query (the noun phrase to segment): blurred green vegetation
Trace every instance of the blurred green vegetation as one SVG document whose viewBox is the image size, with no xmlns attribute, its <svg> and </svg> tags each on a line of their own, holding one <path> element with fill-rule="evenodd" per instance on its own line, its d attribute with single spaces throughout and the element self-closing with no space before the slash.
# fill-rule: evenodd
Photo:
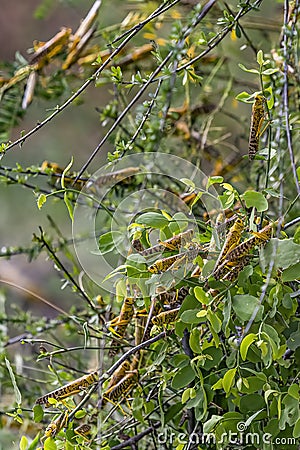
<svg viewBox="0 0 300 450">
<path fill-rule="evenodd" d="M 137 286 L 146 292 L 157 287 L 157 278 L 138 260 L 122 258 L 118 252 L 107 258 L 120 268 L 121 282 L 115 282 L 116 294 L 107 293 L 84 273 L 73 248 L 71 212 L 79 194 L 69 191 L 76 175 L 86 177 L 110 161 L 111 172 L 124 156 L 153 152 L 165 152 L 191 162 L 212 180 L 224 208 L 235 208 L 247 224 L 244 236 L 248 238 L 248 224 L 255 226 L 255 213 L 275 222 L 285 213 L 285 223 L 299 217 L 295 171 L 299 161 L 299 68 L 296 55 L 299 49 L 298 30 L 293 22 L 287 39 L 295 45 L 283 52 L 283 2 L 257 1 L 258 8 L 249 12 L 236 23 L 234 18 L 238 10 L 248 9 L 249 2 L 216 2 L 199 25 L 195 22 L 205 2 L 177 1 L 170 9 L 140 30 L 139 26 L 163 1 L 103 1 L 96 22 L 96 28 L 82 55 L 88 59 L 83 62 L 78 58 L 69 69 L 62 69 L 71 48 L 66 46 L 36 71 L 37 81 L 32 103 L 22 110 L 21 105 L 27 78 L 17 80 L 10 89 L 5 87 L 22 69 L 34 66 L 30 58 L 40 50 L 36 41 L 48 41 L 64 27 L 70 27 L 73 34 L 95 1 L 3 1 L 0 25 L 1 40 L 8 43 L 0 52 L 1 80 L 0 124 L 3 146 L 0 173 L 1 286 L 0 311 L 1 349 L 10 362 L 22 395 L 22 411 L 16 405 L 17 390 L 6 364 L 1 358 L 1 411 L 0 448 L 19 448 L 20 437 L 33 438 L 39 430 L 44 430 L 55 414 L 47 413 L 36 424 L 32 419 L 32 407 L 36 398 L 87 373 L 100 364 L 110 369 L 113 358 L 103 351 L 118 340 L 107 326 L 112 316 L 119 314 L 131 270 L 140 273 Z M 233 285 L 222 285 L 222 280 L 213 281 L 207 294 L 211 302 L 207 304 L 201 289 L 208 290 L 207 280 L 199 281 L 198 291 L 189 273 L 182 282 L 190 292 L 181 312 L 191 314 L 186 322 L 179 321 L 170 341 L 157 342 L 147 356 L 140 383 L 134 393 L 133 410 L 124 405 L 130 433 L 120 437 L 114 430 L 115 423 L 122 417 L 122 410 L 101 420 L 108 437 L 103 444 L 106 450 L 158 421 L 165 421 L 177 431 L 191 432 L 191 409 L 209 428 L 209 421 L 224 414 L 230 419 L 235 407 L 240 421 L 248 419 L 252 394 L 260 396 L 272 389 L 285 397 L 285 415 L 289 407 L 298 411 L 285 388 L 297 381 L 298 347 L 291 345 L 299 318 L 296 301 L 299 283 L 296 249 L 292 265 L 283 254 L 273 275 L 260 269 L 257 255 Z M 125 199 L 145 188 L 163 189 L 177 196 L 199 193 L 191 180 L 168 180 L 138 175 L 112 188 L 105 199 L 96 220 L 97 232 L 106 238 L 111 226 L 109 212 L 115 213 Z M 261 136 L 259 156 L 250 163 L 247 156 L 252 94 L 263 91 L 274 96 L 275 104 L 265 121 L 269 126 Z M 119 48 L 129 31 L 139 31 L 116 57 L 115 64 L 105 69 L 74 102 L 19 146 L 13 143 L 45 119 L 83 85 L 107 57 L 105 51 Z M 148 226 L 119 230 L 148 246 L 152 227 L 161 240 L 183 230 L 167 212 L 160 219 L 168 224 L 161 228 L 153 222 Z M 242 318 L 250 312 L 241 302 L 259 298 L 264 289 L 266 297 L 264 330 Z M 286 120 L 282 106 L 284 97 L 284 62 L 288 63 L 291 132 L 295 145 L 295 160 L 291 162 L 285 128 Z M 201 200 L 194 205 L 191 200 L 199 230 L 197 244 L 210 242 L 214 223 L 208 223 Z M 240 360 L 235 345 L 249 325 L 255 337 L 247 359 Z M 197 364 L 195 371 L 186 351 L 181 349 L 185 326 L 192 335 Z M 258 431 L 260 422 L 271 428 L 271 417 L 277 415 L 275 397 L 267 404 L 272 416 L 258 412 L 252 431 Z M 277 238 L 291 248 L 299 242 L 299 228 L 290 227 Z M 248 372 L 261 370 L 265 390 L 249 387 Z M 207 315 L 207 329 L 202 328 L 201 318 L 192 316 L 189 302 Z M 73 428 L 66 442 L 64 432 L 57 439 L 58 448 L 72 448 Z M 94 398 L 86 407 L 86 414 L 97 433 L 94 417 L 96 402 Z M 280 422 L 281 430 L 291 432 L 296 422 L 285 416 Z M 132 326 L 130 340 L 116 350 L 123 353 L 135 344 Z M 169 60 L 149 85 L 148 79 L 168 55 Z M 251 69 L 269 69 L 269 75 L 242 71 L 241 65 Z M 100 448 L 77 437 L 77 448 Z M 62 171 L 74 158 L 74 163 L 61 185 Z M 216 45 L 207 43 L 225 30 L 227 34 Z M 137 302 L 138 308 L 149 307 L 150 299 L 146 296 Z M 283 357 L 288 344 L 296 350 L 291 359 Z M 236 385 L 228 381 L 236 367 L 240 375 Z M 47 202 L 39 210 L 36 200 L 42 192 Z M 72 421 L 78 404 L 67 402 Z M 89 157 L 103 138 L 103 144 L 89 165 Z M 124 118 L 108 138 L 104 137 L 123 114 Z M 189 66 L 190 61 L 207 49 L 207 54 Z M 189 424 L 181 423 L 179 412 L 187 415 Z M 257 195 L 247 199 L 243 192 L 255 190 Z M 132 109 L 129 102 L 144 89 Z M 198 348 L 200 340 L 211 357 Z M 134 198 L 124 213 L 124 218 L 134 205 Z M 272 260 L 269 246 L 264 261 Z M 131 413 L 137 430 L 131 431 Z M 257 55 L 263 55 L 266 61 L 260 64 Z M 235 98 L 243 92 L 243 96 L 244 104 Z M 141 57 L 136 56 L 142 48 L 147 48 Z M 45 448 L 54 448 L 51 438 Z M 214 289 L 219 293 L 215 303 L 213 298 Z M 218 367 L 216 373 L 210 373 L 211 367 Z M 81 245 L 90 251 L 89 242 Z M 142 443 L 142 448 L 156 448 Z M 94 272 L 102 273 L 96 264 Z"/>
</svg>

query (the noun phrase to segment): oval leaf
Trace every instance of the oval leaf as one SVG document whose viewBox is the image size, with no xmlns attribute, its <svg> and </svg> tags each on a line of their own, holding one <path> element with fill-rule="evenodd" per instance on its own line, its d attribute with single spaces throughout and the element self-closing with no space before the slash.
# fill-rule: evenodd
<svg viewBox="0 0 300 450">
<path fill-rule="evenodd" d="M 263 270 L 267 267 L 274 258 L 275 251 L 276 249 L 275 264 L 275 269 L 279 268 L 283 269 L 287 269 L 288 267 L 296 265 L 300 262 L 300 245 L 293 242 L 293 239 L 288 239 L 280 240 L 276 239 L 272 239 L 263 250 L 261 253 L 261 262 Z"/>
<path fill-rule="evenodd" d="M 238 66 L 244 71 L 248 73 L 251 73 L 259 75 L 259 71 L 256 69 L 247 69 L 243 64 L 239 63 Z"/>
<path fill-rule="evenodd" d="M 236 368 L 232 368 L 234 369 L 229 369 L 226 373 L 223 378 L 223 387 L 226 393 L 230 393 L 229 392 L 233 384 L 234 379 L 236 372 Z"/>
<path fill-rule="evenodd" d="M 242 197 L 244 199 L 247 208 L 255 207 L 258 212 L 266 211 L 268 208 L 268 203 L 266 199 L 263 195 L 262 193 L 254 191 L 246 191 Z"/>
<path fill-rule="evenodd" d="M 246 359 L 247 353 L 250 346 L 253 342 L 257 340 L 257 335 L 253 333 L 248 334 L 250 335 L 245 336 L 241 343 L 240 348 L 240 353 L 243 360 L 244 362 Z"/>
<path fill-rule="evenodd" d="M 219 184 L 223 182 L 224 180 L 222 176 L 211 176 L 213 177 L 209 177 L 207 183 L 206 190 L 208 190 L 211 185 L 215 184 Z"/>
<path fill-rule="evenodd" d="M 293 433 L 293 437 L 297 439 L 298 438 L 300 437 L 300 419 L 299 417 L 294 426 Z"/>
<path fill-rule="evenodd" d="M 205 305 L 207 305 L 208 304 L 210 300 L 210 296 L 202 287 L 198 286 L 197 285 L 194 289 L 194 293 L 197 300 L 201 303 Z"/>
<path fill-rule="evenodd" d="M 44 445 L 44 450 L 57 450 L 57 447 L 55 441 L 54 442 L 53 438 L 49 437 L 45 440 Z"/>
<path fill-rule="evenodd" d="M 41 422 L 43 418 L 44 414 L 44 413 L 43 409 L 41 405 L 35 405 L 33 408 L 34 417 L 34 421 L 37 423 Z"/>
<path fill-rule="evenodd" d="M 187 310 L 182 313 L 180 317 L 181 321 L 185 323 L 193 323 L 197 324 L 202 322 L 206 320 L 202 317 L 198 316 L 198 310 L 194 309 L 195 310 Z"/>
<path fill-rule="evenodd" d="M 263 51 L 261 50 L 260 49 L 257 53 L 257 63 L 261 66 L 262 66 L 264 62 L 263 55 Z"/>
<path fill-rule="evenodd" d="M 20 441 L 20 442 L 19 446 L 20 450 L 26 450 L 28 445 L 28 438 L 27 440 L 26 436 L 23 435 Z"/>
<path fill-rule="evenodd" d="M 117 247 L 124 239 L 124 234 L 118 231 L 110 231 L 100 236 L 99 241 L 99 251 L 100 249 L 102 255 L 107 253 L 111 251 Z"/>
<path fill-rule="evenodd" d="M 37 201 L 37 205 L 40 210 L 45 203 L 47 199 L 47 196 L 44 194 L 40 194 Z"/>
<path fill-rule="evenodd" d="M 172 387 L 175 389 L 179 389 L 185 387 L 195 379 L 195 373 L 191 366 L 189 365 L 179 370 L 174 377 L 172 381 Z"/>
<path fill-rule="evenodd" d="M 150 226 L 153 228 L 159 228 L 159 229 L 163 228 L 169 224 L 169 220 L 166 217 L 159 213 L 155 212 L 149 212 L 143 214 L 137 218 L 136 223 L 145 225 Z"/>
<path fill-rule="evenodd" d="M 282 281 L 284 282 L 288 282 L 296 280 L 300 278 L 300 262 L 298 262 L 298 263 L 289 267 L 282 272 Z"/>
<path fill-rule="evenodd" d="M 263 306 L 259 304 L 259 299 L 251 295 L 246 294 L 244 295 L 234 295 L 232 305 L 235 312 L 241 322 L 245 322 L 250 320 L 255 309 L 257 308 L 257 312 L 256 316 L 255 321 L 261 320 L 263 310 Z"/>
</svg>

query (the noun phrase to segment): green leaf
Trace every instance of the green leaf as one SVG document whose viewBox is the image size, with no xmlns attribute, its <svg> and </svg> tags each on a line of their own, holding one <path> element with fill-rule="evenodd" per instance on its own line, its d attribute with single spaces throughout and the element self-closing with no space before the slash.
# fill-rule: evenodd
<svg viewBox="0 0 300 450">
<path fill-rule="evenodd" d="M 255 322 L 261 320 L 263 311 L 263 307 L 260 304 L 259 299 L 251 295 L 246 294 L 244 295 L 235 295 L 232 302 L 233 308 L 240 321 L 243 322 L 249 321 L 252 316 L 253 312 L 257 309 L 257 313 L 255 318 Z"/>
<path fill-rule="evenodd" d="M 166 412 L 165 417 L 165 423 L 167 423 L 172 420 L 181 412 L 182 415 L 182 412 L 183 406 L 181 402 L 178 402 L 169 407 Z"/>
<path fill-rule="evenodd" d="M 80 410 L 79 410 L 75 413 L 75 417 L 76 419 L 80 419 L 86 416 L 87 413 L 86 410 L 82 409 Z"/>
<path fill-rule="evenodd" d="M 184 367 L 188 365 L 190 361 L 190 359 L 187 355 L 183 354 L 176 354 L 171 358 L 170 363 L 173 367 L 180 368 Z"/>
<path fill-rule="evenodd" d="M 236 23 L 235 30 L 236 36 L 237 38 L 241 38 L 241 30 L 238 24 L 239 23 Z"/>
<path fill-rule="evenodd" d="M 174 233 L 174 226 L 178 227 L 179 228 L 178 233 L 176 228 L 176 234 L 183 231 L 188 227 L 189 221 L 189 220 L 185 214 L 181 212 L 178 212 L 174 214 L 172 218 L 170 218 L 169 228 L 172 233 Z"/>
<path fill-rule="evenodd" d="M 22 398 L 21 393 L 17 385 L 14 373 L 10 364 L 9 360 L 5 357 L 5 361 L 12 383 L 14 391 L 15 396 L 15 400 L 18 406 L 20 406 L 22 401 Z"/>
<path fill-rule="evenodd" d="M 34 417 L 34 421 L 37 423 L 41 422 L 43 419 L 44 413 L 43 409 L 41 405 L 35 405 L 33 408 Z"/>
<path fill-rule="evenodd" d="M 186 386 L 190 383 L 195 379 L 195 373 L 193 369 L 190 365 L 187 366 L 179 370 L 175 375 L 172 381 L 172 387 L 175 389 L 179 389 Z"/>
<path fill-rule="evenodd" d="M 23 435 L 20 441 L 20 442 L 19 446 L 20 450 L 26 450 L 28 445 L 28 441 L 27 437 Z"/>
<path fill-rule="evenodd" d="M 182 404 L 186 403 L 190 398 L 190 392 L 191 388 L 188 388 L 183 391 L 181 400 Z"/>
<path fill-rule="evenodd" d="M 300 437 L 300 417 L 299 417 L 296 422 L 293 429 L 293 437 L 297 439 L 298 438 Z"/>
<path fill-rule="evenodd" d="M 102 255 L 103 255 L 115 249 L 123 242 L 124 238 L 124 234 L 118 231 L 109 231 L 109 232 L 102 234 L 99 238 L 99 249 Z"/>
<path fill-rule="evenodd" d="M 187 310 L 182 313 L 180 317 L 180 320 L 181 318 L 182 322 L 187 323 L 197 324 L 202 322 L 203 323 L 206 319 L 205 317 L 201 316 L 200 317 L 198 316 L 199 310 L 193 309 L 195 310 Z M 207 313 L 207 311 L 204 312 Z"/>
<path fill-rule="evenodd" d="M 222 389 L 223 387 L 223 379 L 219 379 L 211 388 L 214 390 L 218 389 Z"/>
<path fill-rule="evenodd" d="M 222 322 L 218 316 L 210 310 L 208 312 L 208 319 L 215 332 L 218 333 L 221 331 L 222 323 Z"/>
<path fill-rule="evenodd" d="M 211 298 L 207 291 L 205 291 L 202 287 L 198 286 L 197 285 L 194 289 L 194 294 L 197 300 L 201 303 L 205 305 L 206 305 L 210 302 Z"/>
<path fill-rule="evenodd" d="M 274 255 L 275 255 L 274 269 L 286 269 L 289 267 L 299 263 L 300 261 L 300 245 L 295 243 L 292 238 L 288 239 L 281 240 L 275 239 L 271 239 L 264 249 L 263 247 L 261 252 L 261 256 L 260 261 L 264 271 L 268 265 L 269 266 L 270 262 L 274 260 Z"/>
<path fill-rule="evenodd" d="M 72 157 L 70 162 L 64 170 L 61 177 L 61 185 L 62 189 L 65 189 L 65 185 L 64 181 L 66 173 L 67 173 L 72 166 L 73 164 L 73 157 Z"/>
<path fill-rule="evenodd" d="M 202 353 L 201 340 L 201 333 L 199 329 L 197 328 L 193 328 L 190 333 L 189 342 L 191 349 L 195 354 L 200 354 Z"/>
<path fill-rule="evenodd" d="M 223 420 L 223 418 L 222 416 L 212 415 L 210 419 L 203 424 L 203 433 L 209 434 L 207 433 L 209 433 L 214 429 L 216 424 L 222 420 Z"/>
<path fill-rule="evenodd" d="M 253 421 L 261 412 L 265 410 L 265 408 L 261 408 L 249 417 L 244 424 L 247 429 L 249 426 Z"/>
<path fill-rule="evenodd" d="M 224 180 L 222 176 L 213 176 L 209 177 L 207 182 L 206 189 L 207 191 L 211 185 L 215 184 L 219 184 L 223 182 Z"/>
<path fill-rule="evenodd" d="M 248 103 L 248 100 L 253 96 L 249 94 L 248 93 L 244 91 L 242 92 L 235 97 L 236 100 L 246 103 Z"/>
<path fill-rule="evenodd" d="M 136 219 L 136 223 L 146 225 L 151 227 L 154 228 L 162 229 L 163 228 L 169 224 L 169 220 L 166 217 L 159 213 L 155 212 L 149 212 L 141 215 Z"/>
<path fill-rule="evenodd" d="M 276 330 L 275 329 L 275 328 L 268 324 L 264 323 L 262 327 L 262 331 L 266 334 L 266 336 L 270 338 L 275 342 L 278 347 L 280 346 L 280 339 Z"/>
<path fill-rule="evenodd" d="M 244 337 L 240 345 L 240 353 L 243 361 L 247 360 L 246 359 L 247 353 L 249 348 L 252 343 L 258 339 L 256 334 L 252 333 L 250 333 L 250 334 Z"/>
<path fill-rule="evenodd" d="M 244 71 L 248 73 L 251 73 L 259 75 L 259 71 L 256 69 L 247 69 L 243 64 L 239 63 L 238 66 Z"/>
<path fill-rule="evenodd" d="M 68 196 L 67 190 L 65 193 L 64 191 L 64 202 L 68 210 L 69 216 L 73 223 L 74 217 L 73 209 L 74 209 L 73 205 Z"/>
<path fill-rule="evenodd" d="M 266 382 L 266 376 L 264 380 L 263 380 L 255 376 L 251 376 L 243 379 L 243 383 L 240 390 L 243 394 L 244 393 L 248 394 L 257 392 L 263 388 Z"/>
<path fill-rule="evenodd" d="M 241 397 L 240 402 L 240 411 L 248 415 L 251 411 L 256 412 L 261 409 L 265 409 L 266 407 L 264 399 L 262 395 L 255 393 L 253 394 L 245 395 Z"/>
<path fill-rule="evenodd" d="M 264 89 L 264 92 L 268 92 L 270 95 L 268 96 L 267 103 L 268 109 L 271 110 L 273 108 L 274 104 L 274 96 L 272 86 L 267 87 L 269 88 Z"/>
<path fill-rule="evenodd" d="M 288 392 L 289 395 L 297 400 L 299 400 L 300 398 L 299 385 L 294 383 L 289 387 Z"/>
<path fill-rule="evenodd" d="M 218 367 L 222 360 L 223 354 L 222 349 L 211 346 L 203 350 L 203 356 L 206 356 L 205 361 L 204 365 L 203 363 L 203 368 L 208 371 L 214 368 Z"/>
<path fill-rule="evenodd" d="M 272 188 L 267 188 L 262 190 L 263 194 L 267 194 L 271 196 L 276 198 L 280 198 L 281 197 L 281 193 L 278 191 Z"/>
<path fill-rule="evenodd" d="M 281 277 L 283 282 L 288 282 L 300 279 L 300 262 L 298 262 L 298 263 L 289 267 L 283 271 Z"/>
<path fill-rule="evenodd" d="M 248 190 L 240 197 L 245 201 L 247 209 L 248 208 L 254 207 L 256 208 L 258 212 L 266 211 L 268 208 L 268 203 L 266 199 L 263 195 L 262 193 Z"/>
<path fill-rule="evenodd" d="M 264 64 L 263 53 L 262 49 L 261 51 L 260 49 L 257 54 L 257 62 L 261 67 Z"/>
<path fill-rule="evenodd" d="M 283 431 L 286 427 L 286 423 L 290 426 L 294 425 L 297 421 L 299 417 L 300 413 L 299 406 L 299 400 L 294 398 L 287 394 L 283 397 L 282 403 L 284 406 L 280 419 L 279 424 L 279 428 Z"/>
<path fill-rule="evenodd" d="M 55 441 L 54 442 L 53 438 L 49 437 L 45 440 L 44 445 L 44 450 L 57 450 L 57 447 Z"/>
<path fill-rule="evenodd" d="M 191 188 L 191 190 L 192 192 L 195 188 L 195 184 L 192 180 L 185 178 L 181 178 L 180 181 L 184 184 L 190 188 Z"/>
<path fill-rule="evenodd" d="M 223 378 L 223 387 L 226 393 L 227 394 L 228 394 L 233 384 L 237 368 L 232 368 L 227 371 Z"/>
<path fill-rule="evenodd" d="M 292 333 L 287 341 L 287 346 L 292 350 L 296 350 L 299 346 L 300 348 L 300 324 L 298 321 L 298 326 L 296 331 Z"/>
<path fill-rule="evenodd" d="M 262 73 L 262 75 L 271 75 L 279 71 L 279 69 L 277 68 L 271 68 L 264 70 Z"/>
<path fill-rule="evenodd" d="M 45 202 L 46 204 L 47 196 L 44 194 L 40 194 L 37 200 L 37 205 L 40 210 L 44 204 Z"/>
<path fill-rule="evenodd" d="M 41 434 L 42 433 L 38 432 L 34 439 L 32 441 L 27 450 L 36 450 L 41 436 Z"/>
<path fill-rule="evenodd" d="M 194 199 L 190 205 L 191 210 L 194 206 L 201 198 L 204 193 L 204 192 L 199 191 Z"/>
<path fill-rule="evenodd" d="M 143 401 L 141 397 L 140 396 L 136 396 L 131 404 L 132 408 L 133 417 L 141 423 L 144 423 L 143 414 L 143 410 L 142 412 L 143 406 Z"/>
<path fill-rule="evenodd" d="M 295 232 L 293 240 L 295 243 L 300 244 L 300 226 L 298 226 Z"/>
</svg>

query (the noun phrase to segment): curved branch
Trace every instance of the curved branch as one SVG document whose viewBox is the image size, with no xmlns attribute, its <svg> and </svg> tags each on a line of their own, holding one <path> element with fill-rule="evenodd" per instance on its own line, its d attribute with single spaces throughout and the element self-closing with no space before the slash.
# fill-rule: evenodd
<svg viewBox="0 0 300 450">
<path fill-rule="evenodd" d="M 159 428 L 160 424 L 161 423 L 157 422 L 150 427 L 141 432 L 127 440 L 115 446 L 111 447 L 111 450 L 119 450 L 125 447 L 131 446 L 132 445 L 136 443 L 140 440 L 145 436 L 151 433 L 157 428 Z"/>
</svg>

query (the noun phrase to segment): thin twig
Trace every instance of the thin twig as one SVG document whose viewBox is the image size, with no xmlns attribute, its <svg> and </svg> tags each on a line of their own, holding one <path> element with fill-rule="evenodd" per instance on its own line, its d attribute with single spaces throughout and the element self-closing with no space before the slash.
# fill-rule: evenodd
<svg viewBox="0 0 300 450">
<path fill-rule="evenodd" d="M 151 433 L 157 428 L 159 428 L 160 424 L 160 422 L 157 422 L 150 427 L 141 432 L 127 440 L 115 446 L 111 447 L 111 450 L 119 450 L 125 447 L 130 446 L 133 444 L 134 444 L 140 440 L 145 436 Z"/>
<path fill-rule="evenodd" d="M 150 114 L 155 103 L 155 101 L 159 93 L 162 84 L 162 80 L 161 78 L 158 82 L 157 88 L 156 89 L 151 100 L 147 109 L 142 119 L 140 124 L 136 130 L 134 134 L 128 143 L 128 146 L 132 145 L 135 141 L 138 135 L 143 128 L 145 123 L 150 115 Z"/>
<path fill-rule="evenodd" d="M 39 241 L 43 243 L 49 253 L 54 260 L 58 267 L 60 267 L 66 275 L 69 280 L 76 288 L 83 297 L 86 300 L 93 311 L 97 311 L 95 307 L 89 298 L 86 294 L 80 287 L 79 285 L 70 273 L 59 259 L 55 253 L 47 242 L 44 236 L 44 233 L 42 227 L 39 227 L 41 234 L 41 238 L 40 236 Z"/>
<path fill-rule="evenodd" d="M 90 156 L 87 161 L 80 170 L 74 182 L 74 184 L 87 168 L 108 138 L 127 114 L 132 107 L 143 94 L 151 83 L 155 78 L 162 70 L 173 55 L 173 50 L 170 51 L 161 63 L 151 75 L 147 81 L 137 93 L 124 110 L 120 114 L 117 119 L 107 132 L 100 142 L 96 147 Z M 215 4 L 216 0 L 210 0 L 203 8 L 197 17 L 192 26 L 187 27 L 183 34 L 183 39 L 182 37 L 177 45 L 181 46 L 184 44 L 185 40 L 188 36 L 199 23 L 206 15 L 212 7 Z M 177 69 L 173 71 L 174 77 Z"/>
<path fill-rule="evenodd" d="M 128 36 L 124 40 L 111 54 L 86 82 L 64 103 L 60 106 L 58 106 L 52 114 L 43 121 L 38 123 L 35 127 L 25 134 L 20 138 L 10 144 L 6 147 L 5 152 L 20 144 L 21 146 L 27 138 L 34 134 L 48 123 L 57 115 L 69 106 L 80 94 L 86 90 L 86 89 L 100 74 L 121 51 L 134 36 L 146 25 L 158 16 L 166 11 L 179 2 L 179 0 L 175 0 L 170 4 L 166 6 L 164 4 L 159 6 L 154 12 L 143 21 L 137 25 L 132 28 L 127 32 Z"/>
<path fill-rule="evenodd" d="M 291 47 L 292 42 L 288 43 L 288 29 L 287 31 L 289 16 L 289 1 L 285 0 L 284 7 L 284 14 L 283 37 L 283 46 L 284 64 L 284 68 L 283 72 L 284 76 L 283 93 L 283 98 L 284 110 L 286 133 L 287 145 L 289 153 L 292 171 L 298 195 L 300 194 L 300 186 L 297 175 L 294 155 L 292 139 L 292 135 L 290 126 L 289 115 L 289 98 L 288 89 L 289 79 L 288 75 L 289 67 L 289 47 Z"/>
<path fill-rule="evenodd" d="M 239 27 L 249 46 L 253 51 L 255 54 L 256 56 L 258 51 L 257 49 L 252 42 L 248 35 L 245 31 L 243 26 L 236 20 L 236 22 Z M 231 15 L 235 15 L 234 14 L 229 5 L 225 2 L 224 3 L 228 11 Z"/>
<path fill-rule="evenodd" d="M 295 225 L 300 222 L 300 217 L 298 217 L 289 222 L 284 225 L 283 228 L 284 231 L 290 227 L 294 225 Z"/>
<path fill-rule="evenodd" d="M 184 64 L 180 66 L 176 71 L 179 72 L 186 69 L 201 59 L 209 53 L 221 42 L 232 29 L 241 17 L 248 13 L 251 9 L 256 8 L 261 4 L 263 0 L 258 0 L 251 6 L 245 4 L 237 14 L 231 24 L 229 25 L 216 36 L 211 39 L 207 44 L 207 48 L 201 53 Z"/>
<path fill-rule="evenodd" d="M 162 69 L 168 62 L 172 55 L 172 51 L 170 51 L 162 62 L 150 76 L 146 83 L 142 87 L 137 93 L 124 110 L 123 110 L 114 123 L 107 132 L 100 142 L 96 147 L 84 165 L 83 165 L 74 181 L 74 185 L 76 182 L 78 180 L 89 165 L 93 160 L 103 145 L 122 120 L 126 115 L 131 108 L 136 102 L 143 94 L 149 86 L 152 80 L 160 73 Z"/>
<path fill-rule="evenodd" d="M 21 290 L 26 293 L 35 298 L 36 298 L 48 306 L 54 309 L 61 314 L 65 315 L 69 317 L 68 313 L 58 306 L 47 300 L 41 296 L 30 290 L 18 285 L 13 282 L 4 279 L 0 279 L 0 283 L 4 283 L 20 290 Z"/>
</svg>

